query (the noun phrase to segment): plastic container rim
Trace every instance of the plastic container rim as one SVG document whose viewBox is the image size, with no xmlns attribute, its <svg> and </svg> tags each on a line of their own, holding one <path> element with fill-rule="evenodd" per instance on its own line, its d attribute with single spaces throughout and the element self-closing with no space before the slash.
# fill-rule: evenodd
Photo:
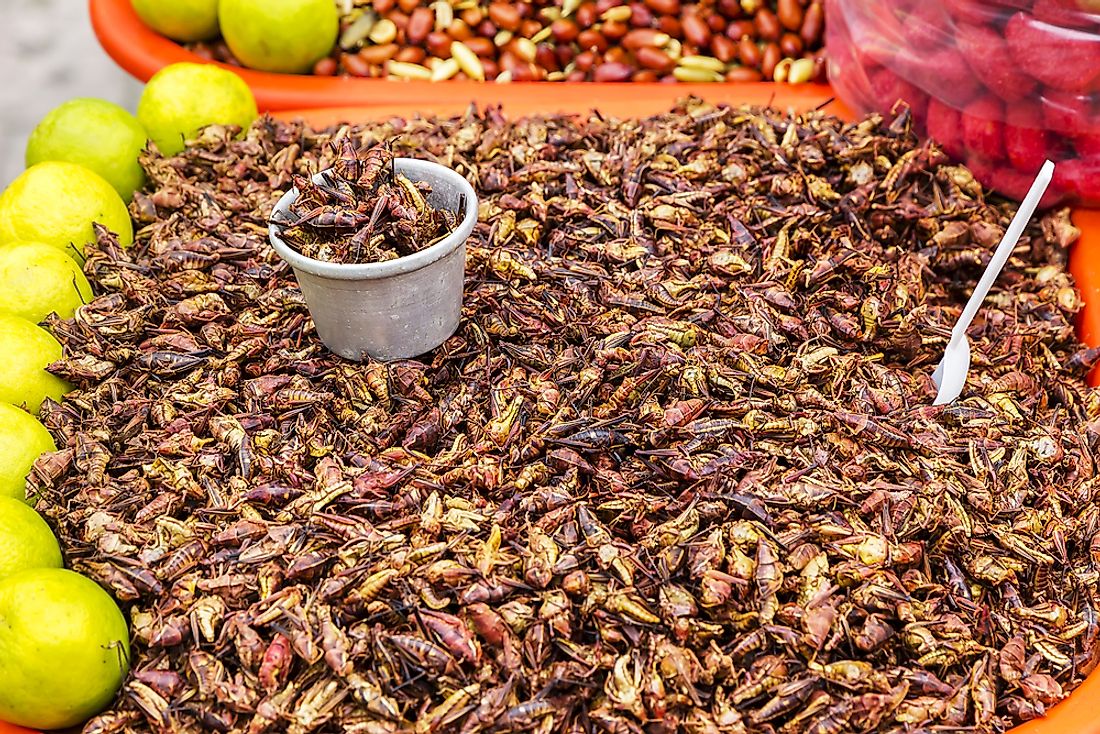
<svg viewBox="0 0 1100 734">
<path fill-rule="evenodd" d="M 322 278 L 353 281 L 386 279 L 423 269 L 448 256 L 466 242 L 476 223 L 478 210 L 478 199 L 473 188 L 465 178 L 452 169 L 435 162 L 409 158 L 394 158 L 394 166 L 400 172 L 408 174 L 415 181 L 423 181 L 429 171 L 434 177 L 448 179 L 465 198 L 465 210 L 462 214 L 462 219 L 452 232 L 439 242 L 415 253 L 385 262 L 347 264 L 327 262 L 308 257 L 289 246 L 280 236 L 280 225 L 269 222 L 269 241 L 278 254 L 294 268 Z M 299 192 L 294 187 L 279 199 L 272 213 L 287 213 L 291 204 L 296 200 Z M 313 175 L 314 182 L 321 182 L 330 168 Z"/>
</svg>

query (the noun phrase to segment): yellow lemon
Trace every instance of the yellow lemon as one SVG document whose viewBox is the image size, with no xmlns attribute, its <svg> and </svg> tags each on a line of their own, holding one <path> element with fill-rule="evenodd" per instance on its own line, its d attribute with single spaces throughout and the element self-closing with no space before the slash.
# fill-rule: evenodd
<svg viewBox="0 0 1100 734">
<path fill-rule="evenodd" d="M 82 258 L 85 244 L 95 240 L 92 224 L 97 221 L 119 236 L 120 243 L 127 246 L 133 242 L 132 224 L 125 204 L 111 185 L 99 175 L 81 165 L 58 161 L 49 161 L 36 164 L 19 175 L 0 196 L 0 245 L 19 240 L 42 242 L 72 253 Z"/>
<path fill-rule="evenodd" d="M 219 7 L 219 19 L 223 37 L 236 58 L 246 67 L 269 72 L 302 73 L 309 71 L 316 61 L 328 55 L 334 46 L 339 29 L 339 18 L 335 3 L 330 0 L 221 0 Z"/>
<path fill-rule="evenodd" d="M 42 403 L 47 397 L 57 401 L 72 388 L 67 382 L 45 370 L 46 366 L 62 357 L 62 347 L 47 331 L 24 319 L 0 313 L 0 352 L 4 357 L 0 362 L 0 401 L 25 406 L 36 417 Z"/>
<path fill-rule="evenodd" d="M 0 499 L 10 498 L 26 501 L 26 478 L 30 472 L 35 461 L 41 454 L 56 451 L 56 446 L 50 434 L 42 424 L 27 412 L 8 403 L 0 402 Z"/>
<path fill-rule="evenodd" d="M 134 116 L 118 105 L 100 99 L 79 98 L 65 102 L 48 113 L 39 123 L 31 134 L 25 152 L 25 160 L 28 167 L 44 161 L 65 161 L 82 165 L 103 177 L 127 203 L 132 198 L 133 192 L 144 184 L 145 175 L 137 157 L 146 145 L 147 134 Z"/>
<path fill-rule="evenodd" d="M 185 141 L 194 137 L 202 127 L 213 124 L 235 125 L 247 130 L 258 114 L 255 100 L 250 89 L 240 77 L 229 71 L 212 65 L 188 63 L 178 63 L 165 67 L 152 77 L 144 89 L 137 108 L 137 119 L 142 124 L 162 155 L 171 156 L 183 150 Z"/>
<path fill-rule="evenodd" d="M 21 571 L 38 568 L 60 568 L 63 564 L 60 548 L 51 528 L 36 511 L 22 500 L 0 496 L 0 581 Z"/>
<path fill-rule="evenodd" d="M 129 668 L 130 653 L 126 620 L 109 594 L 93 581 L 71 571 L 57 568 L 39 568 L 20 572 L 0 581 L 0 720 L 37 729 L 60 729 L 79 725 L 103 710 L 111 703 Z"/>
<path fill-rule="evenodd" d="M 190 42 L 206 40 L 218 36 L 218 0 L 132 0 L 133 8 L 144 23 L 162 35 L 180 42 Z"/>
<path fill-rule="evenodd" d="M 26 242 L 16 242 L 0 246 L 0 312 L 22 317 L 34 323 L 40 322 L 52 311 L 62 318 L 72 318 L 76 308 L 92 299 L 91 288 L 80 266 L 65 252 L 44 243 Z"/>
</svg>

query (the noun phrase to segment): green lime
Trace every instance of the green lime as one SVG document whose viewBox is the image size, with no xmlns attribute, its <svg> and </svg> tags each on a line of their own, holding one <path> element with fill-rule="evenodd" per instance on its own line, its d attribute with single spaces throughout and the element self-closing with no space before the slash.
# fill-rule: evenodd
<svg viewBox="0 0 1100 734">
<path fill-rule="evenodd" d="M 48 313 L 53 312 L 65 319 L 71 318 L 78 307 L 92 299 L 91 288 L 81 268 L 69 255 L 55 247 L 37 242 L 14 242 L 0 246 L 0 312 L 22 317 L 34 323 L 40 323 Z"/>
<path fill-rule="evenodd" d="M 180 42 L 190 42 L 208 40 L 218 35 L 218 0 L 132 0 L 133 8 L 144 23 L 162 35 Z"/>
<path fill-rule="evenodd" d="M 57 568 L 39 568 L 20 572 L 0 581 L 0 720 L 28 727 L 51 730 L 77 726 L 108 707 L 120 687 L 129 668 L 130 650 L 126 620 L 111 596 L 93 581 L 71 571 Z"/>
<path fill-rule="evenodd" d="M 82 257 L 85 243 L 95 240 L 92 223 L 98 222 L 117 234 L 123 246 L 133 242 L 133 229 L 126 205 L 112 186 L 99 175 L 81 165 L 59 161 L 49 161 L 36 164 L 19 175 L 0 196 L 0 245 L 20 240 L 42 242 Z"/>
<path fill-rule="evenodd" d="M 77 98 L 61 104 L 46 115 L 32 132 L 26 147 L 25 160 L 28 167 L 44 161 L 65 161 L 81 165 L 104 177 L 127 203 L 134 192 L 144 184 L 145 175 L 137 158 L 146 144 L 147 134 L 134 116 L 118 105 L 95 98 Z"/>
<path fill-rule="evenodd" d="M 45 367 L 62 358 L 62 347 L 48 332 L 27 320 L 5 314 L 0 314 L 0 353 L 5 356 L 0 362 L 0 401 L 25 406 L 36 417 L 44 399 L 48 397 L 57 401 L 72 388 L 66 381 L 46 371 Z"/>
<path fill-rule="evenodd" d="M 178 63 L 166 67 L 153 76 L 144 89 L 137 108 L 137 117 L 163 156 L 171 156 L 183 150 L 185 140 L 194 138 L 202 127 L 213 124 L 236 125 L 246 130 L 258 115 L 256 103 L 251 91 L 242 79 L 232 72 L 212 65 L 188 63 Z"/>
<path fill-rule="evenodd" d="M 219 7 L 219 19 L 223 37 L 236 58 L 246 67 L 269 72 L 302 73 L 309 71 L 316 61 L 328 55 L 335 44 L 339 28 L 339 18 L 335 3 L 331 0 L 221 0 Z"/>
<path fill-rule="evenodd" d="M 0 581 L 22 571 L 39 568 L 59 568 L 64 565 L 58 542 L 48 524 L 34 509 L 20 499 L 0 496 Z"/>
<path fill-rule="evenodd" d="M 27 412 L 8 403 L 0 402 L 0 499 L 11 498 L 26 501 L 26 479 L 36 459 L 42 454 L 56 450 L 56 446 L 50 434 L 42 424 Z"/>
</svg>

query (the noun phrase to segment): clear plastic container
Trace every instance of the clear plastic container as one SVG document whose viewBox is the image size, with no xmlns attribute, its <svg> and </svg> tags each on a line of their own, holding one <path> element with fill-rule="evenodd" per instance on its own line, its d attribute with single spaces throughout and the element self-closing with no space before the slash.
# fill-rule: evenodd
<svg viewBox="0 0 1100 734">
<path fill-rule="evenodd" d="M 937 140 L 951 157 L 967 164 L 982 183 L 1015 200 L 1022 198 L 1045 158 L 1057 162 L 1054 181 L 1042 204 L 1068 202 L 1100 207 L 1100 0 L 826 0 L 829 77 L 840 98 L 859 112 L 888 112 L 900 98 L 909 104 L 918 130 Z"/>
</svg>

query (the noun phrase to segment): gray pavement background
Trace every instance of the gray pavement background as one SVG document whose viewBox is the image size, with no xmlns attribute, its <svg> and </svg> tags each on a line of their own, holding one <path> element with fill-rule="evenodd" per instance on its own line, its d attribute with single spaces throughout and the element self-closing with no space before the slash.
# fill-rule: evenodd
<svg viewBox="0 0 1100 734">
<path fill-rule="evenodd" d="M 73 97 L 89 96 L 102 98 L 119 104 L 133 112 L 142 86 L 120 69 L 100 47 L 91 28 L 86 0 L 0 0 L 0 88 L 0 190 L 24 169 L 23 156 L 26 139 L 40 118 L 55 106 Z"/>
</svg>

